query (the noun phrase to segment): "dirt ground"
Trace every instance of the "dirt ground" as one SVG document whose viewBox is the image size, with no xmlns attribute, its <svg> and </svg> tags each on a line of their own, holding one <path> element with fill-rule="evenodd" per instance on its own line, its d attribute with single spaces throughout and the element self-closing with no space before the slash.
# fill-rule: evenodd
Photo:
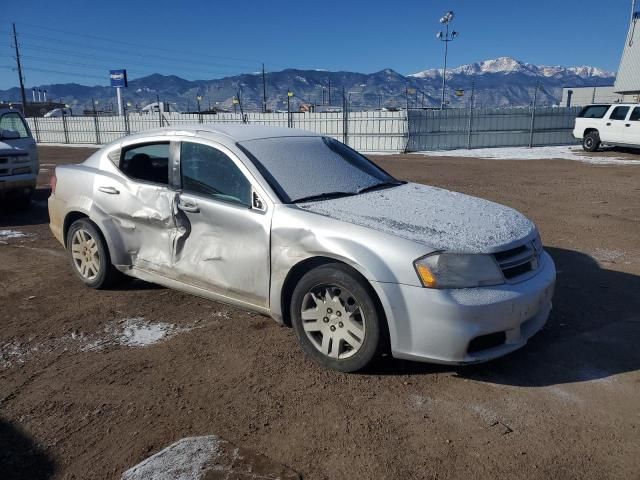
<svg viewBox="0 0 640 480">
<path fill-rule="evenodd" d="M 138 281 L 107 292 L 85 289 L 74 277 L 61 246 L 53 239 L 48 227 L 46 182 L 54 164 L 82 161 L 89 149 L 41 147 L 42 184 L 31 212 L 0 212 L 0 230 L 19 231 L 29 236 L 0 240 L 0 478 L 118 479 L 122 472 L 182 437 L 214 434 L 295 470 L 306 479 L 400 479 L 453 478 L 566 479 L 639 478 L 640 463 L 640 166 L 600 166 L 564 160 L 502 161 L 397 155 L 373 158 L 398 177 L 481 196 L 514 207 L 535 220 L 559 272 L 553 312 L 547 326 L 521 350 L 499 360 L 472 367 L 444 367 L 382 358 L 370 372 L 349 375 L 323 370 L 303 356 L 291 331 L 264 317 Z M 149 347 L 136 347 L 104 339 L 106 334 L 132 321 L 170 324 L 172 335 Z"/>
</svg>

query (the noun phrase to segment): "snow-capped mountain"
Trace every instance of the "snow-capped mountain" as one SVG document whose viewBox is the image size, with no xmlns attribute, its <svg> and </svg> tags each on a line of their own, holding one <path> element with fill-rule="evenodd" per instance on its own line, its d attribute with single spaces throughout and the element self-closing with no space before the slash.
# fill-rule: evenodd
<svg viewBox="0 0 640 480">
<path fill-rule="evenodd" d="M 591 66 L 579 66 L 573 67 L 551 66 L 542 65 L 538 66 L 515 59 L 511 57 L 498 57 L 500 58 L 486 60 L 481 62 L 464 65 L 447 70 L 447 77 L 461 74 L 468 75 L 501 74 L 513 74 L 517 73 L 532 76 L 555 77 L 553 76 L 571 74 L 583 78 L 599 77 L 600 78 L 610 78 L 615 76 L 614 72 L 610 72 Z M 421 78 L 434 78 L 441 77 L 442 73 L 442 69 L 429 69 L 409 75 L 410 77 Z"/>
<path fill-rule="evenodd" d="M 442 69 L 432 69 L 405 76 L 389 68 L 369 74 L 355 72 L 289 69 L 266 73 L 267 107 L 273 110 L 286 110 L 288 90 L 294 92 L 292 109 L 297 110 L 300 103 L 328 103 L 338 107 L 342 105 L 342 91 L 347 92 L 351 108 L 405 107 L 408 103 L 410 107 L 435 107 L 440 105 Z M 613 85 L 614 74 L 592 66 L 563 67 L 559 66 L 536 66 L 507 56 L 447 69 L 447 100 L 451 107 L 468 106 L 472 81 L 475 85 L 475 103 L 479 106 L 518 106 L 530 104 L 536 86 L 541 86 L 537 96 L 539 105 L 553 105 L 559 102 L 563 86 L 582 86 Z M 245 111 L 259 111 L 262 107 L 262 76 L 260 72 L 208 80 L 188 80 L 172 75 L 155 74 L 129 81 L 129 87 L 123 91 L 125 100 L 137 106 L 142 106 L 160 99 L 174 103 L 179 110 L 193 111 L 196 107 L 196 97 L 201 94 L 203 107 L 213 106 L 233 110 L 232 98 L 240 93 Z M 114 103 L 114 90 L 106 86 L 87 86 L 69 83 L 35 87 L 47 90 L 50 99 L 80 107 L 91 105 L 91 99 L 98 100 L 101 106 Z M 0 100 L 19 101 L 20 95 L 18 87 L 4 91 L 0 90 Z"/>
</svg>

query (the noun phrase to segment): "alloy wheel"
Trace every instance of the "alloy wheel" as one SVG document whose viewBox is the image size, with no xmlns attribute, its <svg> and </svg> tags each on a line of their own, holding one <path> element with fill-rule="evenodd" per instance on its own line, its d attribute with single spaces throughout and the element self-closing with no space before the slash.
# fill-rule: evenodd
<svg viewBox="0 0 640 480">
<path fill-rule="evenodd" d="M 74 265 L 82 277 L 90 281 L 94 280 L 98 276 L 100 269 L 100 257 L 97 242 L 87 230 L 79 229 L 72 235 L 71 247 L 71 251 Z"/>
<path fill-rule="evenodd" d="M 355 298 L 348 290 L 336 285 L 322 285 L 312 289 L 304 296 L 301 311 L 302 325 L 306 335 L 316 349 L 328 357 L 336 359 L 342 359 L 352 357 L 362 347 L 365 336 L 365 320 L 363 311 Z"/>
</svg>

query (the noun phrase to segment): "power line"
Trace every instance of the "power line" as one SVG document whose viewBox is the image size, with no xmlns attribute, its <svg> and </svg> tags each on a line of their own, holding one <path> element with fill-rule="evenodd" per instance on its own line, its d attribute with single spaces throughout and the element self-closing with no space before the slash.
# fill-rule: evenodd
<svg viewBox="0 0 640 480">
<path fill-rule="evenodd" d="M 106 42 L 119 44 L 140 49 L 149 49 L 163 52 L 171 52 L 184 55 L 185 51 L 167 49 L 162 47 L 148 45 L 123 41 L 105 37 L 74 32 L 38 25 L 26 23 L 22 23 L 21 25 L 25 25 L 31 27 L 60 33 L 78 37 L 90 38 Z M 254 64 L 260 62 L 255 59 L 251 59 L 211 55 L 206 55 L 214 58 L 218 58 L 226 60 L 232 60 L 249 62 Z"/>
<path fill-rule="evenodd" d="M 238 74 L 240 69 L 238 67 L 232 68 L 201 68 L 207 64 L 173 59 L 166 57 L 161 59 L 164 64 L 169 61 L 180 69 L 189 68 L 193 71 L 205 72 L 211 74 L 212 72 L 225 73 L 231 73 Z M 54 48 L 46 46 L 29 44 L 22 47 L 25 50 L 40 52 L 45 52 L 57 55 L 71 56 L 81 58 L 96 59 L 96 54 L 87 53 L 64 49 Z M 134 63 L 140 65 L 144 65 L 157 68 L 159 63 L 153 63 L 137 60 L 129 60 L 129 62 L 124 61 L 121 57 L 99 55 L 99 58 L 109 61 L 124 63 Z M 195 68 L 187 63 L 200 65 Z M 143 58 L 149 58 L 141 53 L 139 56 Z M 181 63 L 186 64 L 183 66 L 175 65 Z"/>
</svg>

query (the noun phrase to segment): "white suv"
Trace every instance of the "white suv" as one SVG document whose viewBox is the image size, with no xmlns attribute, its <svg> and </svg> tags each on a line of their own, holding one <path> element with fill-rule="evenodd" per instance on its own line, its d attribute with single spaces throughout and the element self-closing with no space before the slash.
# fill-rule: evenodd
<svg viewBox="0 0 640 480">
<path fill-rule="evenodd" d="M 585 106 L 576 118 L 573 133 L 574 137 L 581 140 L 584 150 L 591 152 L 595 151 L 603 144 L 619 146 L 640 147 L 640 104 L 596 104 Z"/>
<path fill-rule="evenodd" d="M 31 198 L 36 188 L 37 178 L 39 171 L 39 161 L 36 143 L 27 124 L 22 116 L 17 110 L 9 109 L 0 109 L 0 199 L 13 197 L 18 201 L 18 205 L 28 207 L 31 202 Z"/>
</svg>

